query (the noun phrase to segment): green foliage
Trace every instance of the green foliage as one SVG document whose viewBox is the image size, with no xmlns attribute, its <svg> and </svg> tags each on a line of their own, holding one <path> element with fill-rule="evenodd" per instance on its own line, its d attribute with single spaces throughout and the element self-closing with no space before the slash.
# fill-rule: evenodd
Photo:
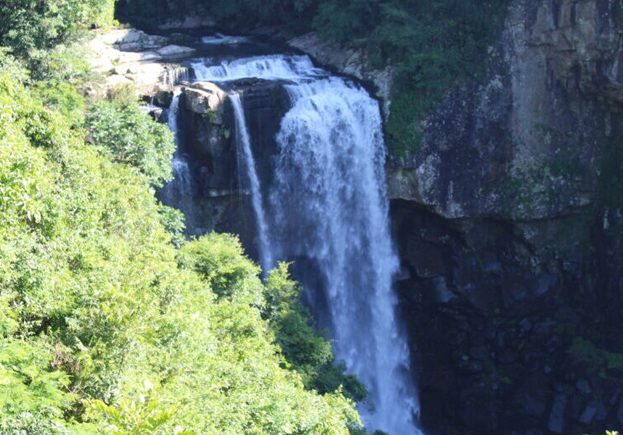
<svg viewBox="0 0 623 435">
<path fill-rule="evenodd" d="M 577 338 L 570 350 L 570 351 L 579 355 L 588 366 L 590 371 L 604 378 L 608 378 L 608 370 L 613 369 L 623 369 L 623 354 L 619 354 L 606 351 L 597 347 L 591 342 L 582 338 Z"/>
<path fill-rule="evenodd" d="M 211 233 L 197 240 L 188 243 L 180 250 L 179 259 L 181 266 L 197 272 L 216 294 L 219 298 L 247 300 L 257 305 L 262 305 L 262 286 L 258 277 L 260 270 L 257 266 L 247 260 L 243 255 L 243 249 L 236 235 Z"/>
<path fill-rule="evenodd" d="M 301 287 L 289 278 L 288 263 L 280 263 L 278 267 L 270 272 L 265 284 L 266 307 L 263 311 L 263 317 L 267 319 L 275 332 L 277 342 L 280 346 L 287 361 L 302 377 L 303 381 L 308 388 L 316 390 L 321 393 L 334 392 L 341 388 L 347 396 L 356 401 L 362 401 L 368 395 L 365 388 L 354 376 L 344 375 L 345 367 L 340 365 L 336 365 L 330 344 L 320 333 L 312 327 L 312 318 L 310 313 L 300 302 Z"/>
<path fill-rule="evenodd" d="M 115 86 L 109 89 L 108 92 L 107 99 L 117 106 L 122 107 L 136 105 L 138 101 L 138 93 L 135 87 L 130 83 L 123 83 Z"/>
<path fill-rule="evenodd" d="M 372 59 L 380 66 L 388 64 L 395 67 L 396 73 L 390 116 L 387 123 L 389 145 L 395 152 L 418 151 L 420 144 L 420 135 L 415 124 L 434 108 L 448 89 L 465 79 L 477 77 L 483 70 L 485 55 L 505 14 L 507 0 L 490 0 L 412 1 L 394 0 L 369 2 L 375 5 L 375 9 L 362 11 L 358 18 L 349 17 L 361 26 L 346 26 L 350 31 L 345 35 L 335 34 L 335 28 L 345 29 L 340 14 L 333 12 L 338 9 L 345 10 L 361 2 L 354 0 L 329 0 L 325 5 L 336 5 L 333 9 L 322 6 L 315 22 L 316 28 L 327 37 L 343 41 L 353 40 L 370 53 Z"/>
<path fill-rule="evenodd" d="M 152 128 L 134 106 L 119 107 L 109 102 L 99 103 L 90 115 L 91 136 L 111 149 L 85 145 L 82 129 L 76 128 L 64 98 L 51 99 L 59 90 L 27 89 L 4 70 L 0 73 L 0 254 L 0 434 L 57 435 L 133 434 L 148 435 L 182 433 L 221 434 L 290 434 L 345 435 L 359 420 L 351 402 L 339 390 L 323 395 L 307 390 L 299 374 L 291 369 L 274 340 L 276 333 L 270 323 L 262 318 L 267 290 L 258 277 L 259 268 L 243 255 L 239 242 L 232 236 L 210 235 L 189 243 L 179 251 L 172 242 L 181 243 L 181 214 L 158 204 L 143 174 L 127 163 L 142 164 L 141 159 L 129 160 L 127 150 L 113 148 L 123 143 L 140 149 L 153 144 L 153 135 L 133 131 Z M 144 379 L 153 380 L 155 392 L 145 390 Z"/>
<path fill-rule="evenodd" d="M 15 339 L 5 339 L 0 344 L 0 413 L 4 415 L 13 416 L 29 413 L 39 413 L 59 411 L 71 404 L 72 396 L 65 391 L 65 387 L 69 384 L 69 378 L 67 374 L 57 370 L 52 370 L 51 364 L 54 358 L 53 353 L 44 343 Z"/>
<path fill-rule="evenodd" d="M 125 399 L 121 399 L 113 405 L 109 405 L 99 400 L 94 400 L 90 402 L 91 407 L 103 415 L 110 425 L 107 429 L 107 433 L 114 435 L 156 435 L 168 433 L 167 428 L 167 423 L 171 422 L 176 413 L 175 409 L 169 406 L 163 405 L 154 392 L 153 386 L 150 382 L 146 381 L 145 386 L 137 401 Z M 175 435 L 193 435 L 193 432 L 187 431 L 178 426 L 175 430 Z"/>
<path fill-rule="evenodd" d="M 16 59 L 11 53 L 11 49 L 4 47 L 0 47 L 0 69 L 5 76 L 11 77 L 18 81 L 23 82 L 28 76 L 28 71 L 20 60 Z"/>
<path fill-rule="evenodd" d="M 140 170 L 154 185 L 161 186 L 172 177 L 170 162 L 175 150 L 173 135 L 166 125 L 160 124 L 147 115 L 142 113 L 136 104 L 119 105 L 106 101 L 93 104 L 87 117 L 86 124 L 90 130 L 93 141 L 108 148 L 116 161 L 134 166 Z"/>
<path fill-rule="evenodd" d="M 83 124 L 84 120 L 84 113 L 86 106 L 85 99 L 77 90 L 74 86 L 66 82 L 59 82 L 52 80 L 53 81 L 38 82 L 35 89 L 46 106 L 52 107 L 60 112 L 64 117 L 73 122 L 75 126 L 79 126 Z"/>
<path fill-rule="evenodd" d="M 164 227 L 171 235 L 173 244 L 179 248 L 184 244 L 185 240 L 184 234 L 185 230 L 185 218 L 183 213 L 176 209 L 160 204 L 158 206 L 158 210 L 160 214 L 160 219 Z"/>
<path fill-rule="evenodd" d="M 36 69 L 45 63 L 51 49 L 60 44 L 70 43 L 77 40 L 91 26 L 108 26 L 112 21 L 114 6 L 114 0 L 5 0 L 0 5 L 0 46 L 5 46 L 11 48 L 16 57 L 25 59 L 31 67 Z"/>
</svg>

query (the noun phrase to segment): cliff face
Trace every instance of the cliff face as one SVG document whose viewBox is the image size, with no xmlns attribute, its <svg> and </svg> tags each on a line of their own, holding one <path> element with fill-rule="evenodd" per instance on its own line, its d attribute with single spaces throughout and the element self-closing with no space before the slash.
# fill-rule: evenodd
<svg viewBox="0 0 623 435">
<path fill-rule="evenodd" d="M 606 143 L 615 137 L 620 128 L 620 112 L 623 83 L 619 64 L 623 53 L 620 49 L 620 21 L 610 12 L 613 7 L 607 0 L 549 1 L 522 0 L 513 2 L 499 43 L 490 50 L 487 78 L 482 83 L 467 83 L 449 93 L 438 111 L 424 122 L 424 149 L 417 154 L 392 160 L 389 180 L 392 197 L 416 202 L 449 219 L 472 217 L 499 217 L 516 220 L 542 219 L 572 214 L 594 203 L 601 155 Z"/>
<path fill-rule="evenodd" d="M 417 153 L 390 157 L 387 168 L 395 235 L 405 271 L 399 285 L 403 314 L 409 324 L 419 370 L 423 424 L 432 433 L 508 433 L 529 434 L 598 432 L 623 425 L 623 344 L 620 322 L 623 304 L 623 265 L 621 225 L 623 102 L 623 51 L 621 44 L 623 21 L 618 4 L 608 0 L 513 0 L 499 41 L 490 49 L 485 77 L 450 90 L 435 112 L 422 121 L 423 145 Z M 391 96 L 391 71 L 373 71 L 365 65 L 365 54 L 318 41 L 313 34 L 289 42 L 324 63 L 376 85 L 379 98 Z"/>
<path fill-rule="evenodd" d="M 424 424 L 435 432 L 486 433 L 586 433 L 623 425 L 622 367 L 613 363 L 622 351 L 620 320 L 622 301 L 621 212 L 615 191 L 621 176 L 622 88 L 620 35 L 623 21 L 612 13 L 615 4 L 606 0 L 562 1 L 523 0 L 512 3 L 503 33 L 487 59 L 487 77 L 479 83 L 467 83 L 449 92 L 437 111 L 425 119 L 422 151 L 389 160 L 388 177 L 396 235 L 408 277 L 401 282 L 402 305 L 418 353 Z"/>
</svg>

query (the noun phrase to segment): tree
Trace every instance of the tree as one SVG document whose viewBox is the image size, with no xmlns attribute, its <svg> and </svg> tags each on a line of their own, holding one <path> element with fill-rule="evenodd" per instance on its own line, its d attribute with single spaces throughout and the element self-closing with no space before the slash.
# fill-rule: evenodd
<svg viewBox="0 0 623 435">
<path fill-rule="evenodd" d="M 173 135 L 166 125 L 155 122 L 151 117 L 142 113 L 136 104 L 128 104 L 120 105 L 107 101 L 103 101 L 92 106 L 86 120 L 86 124 L 90 130 L 91 137 L 96 144 L 102 145 L 111 151 L 115 161 L 128 164 L 135 167 L 148 178 L 151 183 L 157 186 L 161 186 L 172 178 L 172 172 L 170 162 L 175 150 Z"/>
</svg>

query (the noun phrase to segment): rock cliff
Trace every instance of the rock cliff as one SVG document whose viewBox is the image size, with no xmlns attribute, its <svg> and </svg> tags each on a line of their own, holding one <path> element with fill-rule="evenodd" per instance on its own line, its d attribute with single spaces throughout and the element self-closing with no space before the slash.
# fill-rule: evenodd
<svg viewBox="0 0 623 435">
<path fill-rule="evenodd" d="M 421 121 L 423 136 L 422 147 L 417 153 L 390 156 L 387 167 L 395 235 L 404 265 L 400 284 L 401 308 L 410 328 L 419 371 L 423 425 L 432 433 L 515 433 L 520 434 L 585 433 L 623 426 L 623 345 L 620 322 L 623 307 L 622 200 L 623 67 L 623 19 L 619 3 L 607 0 L 512 0 L 503 30 L 487 56 L 487 72 L 483 80 L 466 82 L 450 90 L 434 112 Z M 289 42 L 343 72 L 375 83 L 379 98 L 392 97 L 390 74 L 366 67 L 365 55 L 316 41 L 313 34 Z"/>
</svg>

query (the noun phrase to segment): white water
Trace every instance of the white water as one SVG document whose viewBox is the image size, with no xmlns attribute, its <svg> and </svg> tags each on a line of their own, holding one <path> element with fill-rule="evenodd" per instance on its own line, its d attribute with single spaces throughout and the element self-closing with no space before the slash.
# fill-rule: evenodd
<svg viewBox="0 0 623 435">
<path fill-rule="evenodd" d="M 172 162 L 173 176 L 175 177 L 163 188 L 162 195 L 166 204 L 175 204 L 178 209 L 184 213 L 187 228 L 192 228 L 194 225 L 193 216 L 194 212 L 193 191 L 193 180 L 188 161 L 179 153 L 180 138 L 180 134 L 178 126 L 179 104 L 181 95 L 180 90 L 175 90 L 168 113 L 168 125 L 174 136 L 174 141 L 177 146 Z"/>
<path fill-rule="evenodd" d="M 229 36 L 217 33 L 213 36 L 207 36 L 201 38 L 201 43 L 209 45 L 234 45 L 242 43 L 249 42 L 249 39 L 245 37 L 235 36 Z"/>
<path fill-rule="evenodd" d="M 370 391 L 370 399 L 377 412 L 361 412 L 368 427 L 383 430 L 395 435 L 417 434 L 415 422 L 419 409 L 409 365 L 409 352 L 405 336 L 396 319 L 396 298 L 391 285 L 399 264 L 391 242 L 384 172 L 385 152 L 378 104 L 364 91 L 336 77 L 286 86 L 294 106 L 283 118 L 277 140 L 281 150 L 276 171 L 276 182 L 270 199 L 275 215 L 272 238 L 278 251 L 273 254 L 278 257 L 304 256 L 315 261 L 322 272 L 331 318 L 335 353 L 345 362 L 349 372 L 356 374 Z"/>
<path fill-rule="evenodd" d="M 274 55 L 270 56 L 262 56 L 240 59 L 229 62 L 225 61 L 218 65 L 208 65 L 203 61 L 198 61 L 192 62 L 192 67 L 195 73 L 196 79 L 200 81 L 232 81 L 247 78 L 254 78 L 268 80 L 282 80 L 299 81 L 305 78 L 314 77 L 326 74 L 322 70 L 315 68 L 311 60 L 308 56 L 293 56 Z"/>
<path fill-rule="evenodd" d="M 174 86 L 181 82 L 190 80 L 190 72 L 188 68 L 184 67 L 176 67 L 172 68 L 169 68 L 164 71 L 161 78 L 163 84 L 170 86 Z"/>
<path fill-rule="evenodd" d="M 396 316 L 396 297 L 391 284 L 398 267 L 398 259 L 391 242 L 384 172 L 385 150 L 382 133 L 382 123 L 378 104 L 364 90 L 314 67 L 308 56 L 262 56 L 226 62 L 211 67 L 201 60 L 191 64 L 197 80 L 223 82 L 249 78 L 272 80 L 287 80 L 292 107 L 284 117 L 276 139 L 279 146 L 273 185 L 265 208 L 242 105 L 238 94 L 230 95 L 236 119 L 237 136 L 249 179 L 253 206 L 257 221 L 262 266 L 267 271 L 276 261 L 304 257 L 315 263 L 322 276 L 337 358 L 344 361 L 350 373 L 355 373 L 371 392 L 369 400 L 376 412 L 360 409 L 368 429 L 386 431 L 393 435 L 421 434 L 416 425 L 419 409 L 405 333 Z"/>
<path fill-rule="evenodd" d="M 243 106 L 239 94 L 233 93 L 229 95 L 234 112 L 236 123 L 236 138 L 238 147 L 242 149 L 247 176 L 250 185 L 253 209 L 255 213 L 259 243 L 260 259 L 262 270 L 266 273 L 272 265 L 271 252 L 268 237 L 269 233 L 264 211 L 262 193 L 260 189 L 260 182 L 257 173 L 256 166 L 251 147 L 251 142 L 246 123 Z"/>
</svg>

